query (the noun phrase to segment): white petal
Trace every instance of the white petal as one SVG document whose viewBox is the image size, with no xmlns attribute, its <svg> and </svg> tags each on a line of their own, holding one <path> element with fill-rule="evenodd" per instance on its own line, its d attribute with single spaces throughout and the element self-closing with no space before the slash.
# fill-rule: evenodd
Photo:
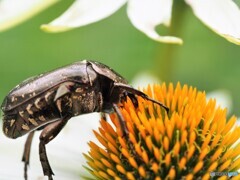
<svg viewBox="0 0 240 180">
<path fill-rule="evenodd" d="M 222 108 L 226 108 L 228 109 L 228 113 L 231 112 L 233 104 L 232 103 L 232 97 L 229 91 L 222 89 L 218 89 L 220 90 L 213 91 L 209 93 L 207 93 L 207 99 L 213 98 L 216 99 L 217 106 L 220 106 Z"/>
<path fill-rule="evenodd" d="M 155 27 L 158 25 L 163 24 L 167 26 L 171 25 L 170 24 L 172 7 L 172 0 L 129 0 L 127 12 L 130 19 L 133 25 L 138 29 L 144 33 L 149 37 L 154 40 L 161 42 L 167 43 L 171 43 L 182 44 L 182 40 L 180 38 L 169 36 L 161 36 L 155 31 Z"/>
<path fill-rule="evenodd" d="M 50 6 L 59 1 L 60 0 L 0 0 L 0 32 L 8 29 L 26 20 L 43 10 Z"/>
<path fill-rule="evenodd" d="M 185 0 L 192 8 L 193 10 L 195 15 L 205 24 L 214 31 L 221 36 L 225 38 L 229 41 L 236 44 L 240 45 L 240 10 L 238 6 L 231 0 Z"/>
<path fill-rule="evenodd" d="M 149 85 L 155 84 L 159 84 L 161 82 L 157 77 L 152 74 L 148 72 L 142 72 L 138 74 L 132 79 L 132 83 L 131 83 L 133 87 L 138 88 L 145 88 Z"/>
<path fill-rule="evenodd" d="M 51 161 L 53 169 L 60 170 L 65 173 L 70 174 L 77 176 L 92 176 L 84 169 L 83 165 L 87 166 L 86 161 L 82 153 L 87 153 L 89 150 L 88 142 L 91 141 L 98 142 L 92 131 L 93 129 L 97 130 L 99 126 L 100 114 L 98 113 L 90 113 L 92 114 L 83 115 L 75 117 L 69 120 L 68 124 L 66 126 L 52 142 L 48 144 L 48 148 L 49 160 L 51 156 L 52 157 Z M 59 177 L 56 171 L 55 175 Z M 67 162 L 65 163 L 58 163 L 60 162 Z"/>
<path fill-rule="evenodd" d="M 126 1 L 127 0 L 100 0 L 102 1 L 96 0 L 76 0 L 72 5 L 66 12 L 56 19 L 48 24 L 40 26 L 44 31 L 53 32 L 59 32 L 68 30 L 74 28 L 90 24 L 96 22 L 109 16 L 118 10 Z"/>
<path fill-rule="evenodd" d="M 55 174 L 54 179 L 64 180 L 67 179 L 76 180 L 81 179 L 81 176 L 90 177 L 92 176 L 83 168 L 83 165 L 86 165 L 86 161 L 82 154 L 83 152 L 86 153 L 89 149 L 88 144 L 87 144 L 90 140 L 96 142 L 97 140 L 94 135 L 92 131 L 94 129 L 96 130 L 99 126 L 100 115 L 97 113 L 93 113 L 88 115 L 82 115 L 71 119 L 63 130 L 59 134 L 54 140 L 47 144 L 46 148 L 49 160 L 52 168 Z M 0 133 L 0 154 L 2 154 L 0 157 L 0 175 L 1 179 L 19 179 L 19 177 L 23 177 L 23 164 L 21 161 L 24 144 L 27 136 L 24 136 L 13 140 L 3 136 L 3 133 Z M 30 166 L 28 170 L 29 179 L 46 179 L 48 178 L 46 176 L 43 178 L 43 174 L 41 165 L 39 159 L 39 153 L 38 149 L 39 143 L 39 138 L 40 132 L 37 131 L 34 136 L 31 151 L 30 162 Z"/>
<path fill-rule="evenodd" d="M 235 125 L 232 127 L 231 131 L 232 131 L 236 128 L 240 127 L 240 118 L 238 118 Z M 239 146 L 240 140 L 240 136 L 237 141 L 231 146 L 233 148 L 237 146 L 238 144 Z M 235 158 L 240 158 L 240 153 L 239 155 Z M 240 167 L 238 170 L 239 174 L 240 172 Z"/>
</svg>

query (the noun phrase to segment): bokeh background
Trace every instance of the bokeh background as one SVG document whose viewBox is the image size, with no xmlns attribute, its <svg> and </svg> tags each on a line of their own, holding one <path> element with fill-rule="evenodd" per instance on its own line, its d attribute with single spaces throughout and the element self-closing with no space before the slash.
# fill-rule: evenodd
<svg viewBox="0 0 240 180">
<path fill-rule="evenodd" d="M 108 65 L 121 74 L 131 82 L 131 79 L 141 72 L 148 72 L 157 76 L 163 81 L 176 83 L 179 82 L 194 86 L 201 90 L 208 92 L 218 89 L 223 89 L 228 91 L 232 97 L 233 101 L 233 113 L 239 116 L 240 101 L 239 94 L 240 85 L 239 81 L 240 73 L 240 47 L 229 42 L 214 33 L 200 22 L 193 14 L 190 8 L 186 6 L 181 22 L 178 22 L 173 26 L 178 30 L 176 35 L 181 37 L 184 41 L 183 46 L 161 44 L 150 39 L 142 33 L 135 29 L 130 22 L 126 13 L 126 6 L 122 7 L 119 11 L 108 18 L 93 24 L 62 33 L 51 34 L 41 31 L 39 27 L 42 23 L 47 23 L 59 16 L 73 1 L 63 1 L 55 5 L 20 25 L 14 28 L 0 34 L 0 103 L 10 89 L 28 77 L 42 73 L 73 62 L 79 60 L 88 59 L 97 60 Z M 159 26 L 158 30 L 163 34 L 169 34 L 168 29 Z"/>
</svg>

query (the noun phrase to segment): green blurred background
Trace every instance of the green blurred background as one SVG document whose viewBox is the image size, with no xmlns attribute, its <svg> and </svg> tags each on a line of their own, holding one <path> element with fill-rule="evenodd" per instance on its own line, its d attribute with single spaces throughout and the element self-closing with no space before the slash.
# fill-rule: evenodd
<svg viewBox="0 0 240 180">
<path fill-rule="evenodd" d="M 239 96 L 240 82 L 239 84 L 240 70 L 240 47 L 228 42 L 210 30 L 199 21 L 193 14 L 190 8 L 186 6 L 184 16 L 180 22 L 174 26 L 180 30 L 178 35 L 184 40 L 183 46 L 161 44 L 150 39 L 133 27 L 127 16 L 125 6 L 108 18 L 99 22 L 87 26 L 63 33 L 53 34 L 46 33 L 40 30 L 40 25 L 49 22 L 61 14 L 74 1 L 63 1 L 59 3 L 20 25 L 12 29 L 0 34 L 0 101 L 2 101 L 5 95 L 16 85 L 28 77 L 42 73 L 73 62 L 77 60 L 90 59 L 97 60 L 108 65 L 124 76 L 130 81 L 138 73 L 144 71 L 152 72 L 159 76 L 161 80 L 175 83 L 179 81 L 184 84 L 195 86 L 200 90 L 204 90 L 208 92 L 218 89 L 227 89 L 231 94 L 233 98 L 233 114 L 240 115 L 239 109 L 240 105 Z M 159 27 L 159 31 L 163 34 L 168 34 L 168 29 Z M 174 51 L 170 55 L 165 52 L 170 49 Z M 172 61 L 168 61 L 168 56 L 172 57 Z"/>
</svg>

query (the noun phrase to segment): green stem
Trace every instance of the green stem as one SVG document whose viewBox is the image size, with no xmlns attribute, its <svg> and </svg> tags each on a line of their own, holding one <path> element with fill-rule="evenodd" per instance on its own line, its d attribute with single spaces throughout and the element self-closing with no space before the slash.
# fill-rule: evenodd
<svg viewBox="0 0 240 180">
<path fill-rule="evenodd" d="M 157 47 L 157 54 L 155 58 L 154 65 L 155 63 L 154 69 L 155 67 L 155 74 L 162 80 L 166 82 L 167 82 L 171 81 L 173 73 L 173 66 L 176 55 L 176 53 L 178 49 L 182 45 L 166 44 L 159 44 Z M 182 26 L 184 18 L 186 5 L 183 1 L 179 0 L 175 0 L 173 5 L 172 12 L 172 19 L 168 34 L 174 36 L 178 36 L 181 34 Z"/>
</svg>

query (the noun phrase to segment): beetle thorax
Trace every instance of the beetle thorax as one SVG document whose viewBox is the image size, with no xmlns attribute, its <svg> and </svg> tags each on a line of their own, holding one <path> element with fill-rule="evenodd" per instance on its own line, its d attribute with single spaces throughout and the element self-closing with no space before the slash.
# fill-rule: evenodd
<svg viewBox="0 0 240 180">
<path fill-rule="evenodd" d="M 95 112 L 99 112 L 101 111 L 102 103 L 102 94 L 99 92 L 98 87 L 99 86 L 92 86 L 88 87 L 77 87 L 73 93 L 71 94 L 72 108 L 72 115 L 75 116 L 88 113 Z"/>
</svg>

